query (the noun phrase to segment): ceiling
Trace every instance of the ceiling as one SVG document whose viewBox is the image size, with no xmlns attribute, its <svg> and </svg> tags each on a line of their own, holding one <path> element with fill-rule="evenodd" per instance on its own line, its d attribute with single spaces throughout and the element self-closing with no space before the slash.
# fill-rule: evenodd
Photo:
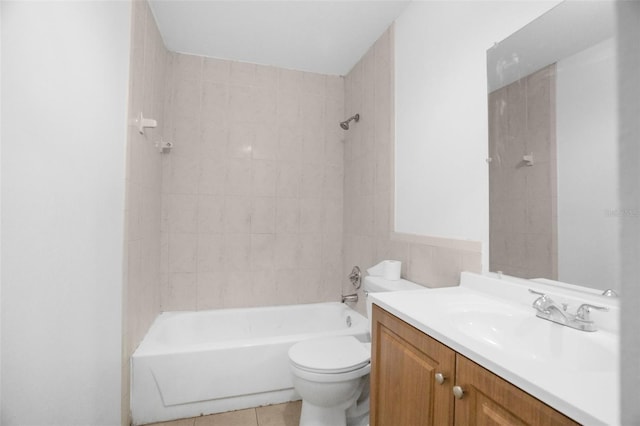
<svg viewBox="0 0 640 426">
<path fill-rule="evenodd" d="M 167 48 L 171 51 L 260 64 L 333 75 L 346 75 L 377 39 L 402 12 L 410 2 L 401 0 L 392 1 L 304 0 L 275 1 L 265 0 L 255 1 L 235 0 L 150 0 L 150 5 Z"/>
</svg>

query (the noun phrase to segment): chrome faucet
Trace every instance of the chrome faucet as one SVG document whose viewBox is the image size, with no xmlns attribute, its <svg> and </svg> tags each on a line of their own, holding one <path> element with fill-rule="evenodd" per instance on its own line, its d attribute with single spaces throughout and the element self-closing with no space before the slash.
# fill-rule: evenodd
<svg viewBox="0 0 640 426">
<path fill-rule="evenodd" d="M 342 303 L 349 302 L 358 302 L 358 295 L 357 293 L 353 293 L 353 294 L 346 295 L 342 295 Z"/>
<path fill-rule="evenodd" d="M 567 304 L 563 304 L 559 305 L 555 302 L 546 294 L 529 289 L 529 292 L 540 296 L 532 304 L 533 308 L 536 309 L 536 316 L 559 324 L 583 331 L 597 331 L 594 323 L 589 317 L 590 309 L 594 309 L 604 311 L 609 311 L 606 307 L 583 304 L 577 309 L 576 314 L 567 313 Z"/>
</svg>

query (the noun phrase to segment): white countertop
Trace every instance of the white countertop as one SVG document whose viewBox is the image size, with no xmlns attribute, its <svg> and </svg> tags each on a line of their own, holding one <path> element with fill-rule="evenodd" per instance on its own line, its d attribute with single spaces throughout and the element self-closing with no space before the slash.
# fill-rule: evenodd
<svg viewBox="0 0 640 426">
<path fill-rule="evenodd" d="M 530 281 L 516 283 L 475 274 L 463 273 L 460 287 L 369 294 L 373 302 L 403 320 L 580 423 L 587 425 L 620 425 L 619 388 L 619 374 L 618 301 L 591 294 Z M 527 288 L 532 288 L 551 295 L 555 301 L 569 303 L 568 312 L 573 312 L 579 303 L 607 304 L 609 311 L 591 314 L 599 329 L 594 332 L 580 331 L 536 317 L 531 304 L 537 296 L 528 293 Z"/>
</svg>

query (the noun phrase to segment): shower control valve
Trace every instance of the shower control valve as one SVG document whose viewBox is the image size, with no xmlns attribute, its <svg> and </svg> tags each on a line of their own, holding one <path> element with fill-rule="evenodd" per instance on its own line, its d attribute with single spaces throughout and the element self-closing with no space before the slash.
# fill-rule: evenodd
<svg viewBox="0 0 640 426">
<path fill-rule="evenodd" d="M 361 282 L 362 274 L 360 269 L 358 266 L 354 266 L 349 276 L 348 275 L 349 280 L 353 286 L 358 290 L 361 286 Z"/>
</svg>

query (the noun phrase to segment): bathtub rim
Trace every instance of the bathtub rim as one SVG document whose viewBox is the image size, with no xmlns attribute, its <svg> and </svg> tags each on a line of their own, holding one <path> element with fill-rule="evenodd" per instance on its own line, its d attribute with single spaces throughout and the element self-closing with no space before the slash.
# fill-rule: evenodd
<svg viewBox="0 0 640 426">
<path fill-rule="evenodd" d="M 272 305 L 266 306 L 212 309 L 192 311 L 163 311 L 156 317 L 142 340 L 131 356 L 131 358 L 162 356 L 172 354 L 180 354 L 238 347 L 260 346 L 266 342 L 275 343 L 283 343 L 293 340 L 298 341 L 310 338 L 320 338 L 328 336 L 346 334 L 355 334 L 365 336 L 360 340 L 367 343 L 370 339 L 369 326 L 369 319 L 347 304 L 339 302 L 319 302 L 289 305 Z M 271 336 L 257 336 L 248 338 L 225 340 L 218 342 L 206 342 L 177 345 L 163 344 L 156 341 L 148 341 L 153 337 L 153 333 L 158 333 L 164 322 L 183 315 L 187 316 L 204 315 L 215 313 L 222 316 L 225 312 L 239 312 L 248 310 L 271 311 L 288 309 L 303 310 L 314 305 L 340 307 L 345 309 L 352 318 L 352 326 L 329 331 L 309 332 Z"/>
</svg>

